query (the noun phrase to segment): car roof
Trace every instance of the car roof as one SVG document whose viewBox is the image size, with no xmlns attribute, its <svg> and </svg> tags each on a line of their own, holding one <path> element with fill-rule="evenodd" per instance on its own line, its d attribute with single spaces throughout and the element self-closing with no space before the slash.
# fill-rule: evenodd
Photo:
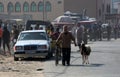
<svg viewBox="0 0 120 77">
<path fill-rule="evenodd" d="M 47 32 L 44 30 L 25 30 L 27 31 L 23 31 L 20 33 L 32 32 Z"/>
</svg>

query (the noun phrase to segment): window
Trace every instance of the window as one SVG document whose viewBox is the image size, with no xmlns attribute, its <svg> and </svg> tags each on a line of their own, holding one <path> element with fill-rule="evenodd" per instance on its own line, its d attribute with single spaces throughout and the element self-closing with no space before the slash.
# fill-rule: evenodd
<svg viewBox="0 0 120 77">
<path fill-rule="evenodd" d="M 29 12 L 29 5 L 26 1 L 23 5 L 23 11 L 25 12 Z"/>
<path fill-rule="evenodd" d="M 50 12 L 51 10 L 51 4 L 48 0 L 45 5 L 45 11 Z"/>
<path fill-rule="evenodd" d="M 46 40 L 47 38 L 46 33 L 44 32 L 28 32 L 24 33 L 21 33 L 21 34 L 18 40 Z"/>
<path fill-rule="evenodd" d="M 21 6 L 19 2 L 18 1 L 15 5 L 15 12 L 20 12 L 21 10 Z"/>
<path fill-rule="evenodd" d="M 39 2 L 38 7 L 38 11 L 41 12 L 44 10 L 44 6 L 43 2 Z"/>
<path fill-rule="evenodd" d="M 33 2 L 31 4 L 31 10 L 32 12 L 36 12 L 36 4 L 37 3 Z"/>
<path fill-rule="evenodd" d="M 14 7 L 12 3 L 10 2 L 9 1 L 7 8 L 8 13 L 9 12 L 13 12 L 14 11 Z"/>
<path fill-rule="evenodd" d="M 62 2 L 63 1 L 58 1 L 58 4 L 61 4 Z"/>
<path fill-rule="evenodd" d="M 0 12 L 3 12 L 4 10 L 4 6 L 1 2 L 0 4 Z"/>
</svg>

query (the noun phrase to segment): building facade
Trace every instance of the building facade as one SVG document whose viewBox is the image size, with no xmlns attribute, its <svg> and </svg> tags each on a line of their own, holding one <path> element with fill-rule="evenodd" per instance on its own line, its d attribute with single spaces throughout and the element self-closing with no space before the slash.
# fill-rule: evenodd
<svg viewBox="0 0 120 77">
<path fill-rule="evenodd" d="M 112 13 L 115 14 L 120 14 L 120 0 L 113 0 L 112 9 Z"/>
<path fill-rule="evenodd" d="M 63 0 L 0 0 L 0 19 L 4 20 L 15 19 L 23 19 L 23 21 L 32 20 L 30 19 L 37 20 L 46 20 L 50 21 L 57 17 L 58 16 L 62 14 L 63 14 L 63 8 L 62 10 L 63 6 L 64 8 L 63 3 L 64 5 Z"/>
<path fill-rule="evenodd" d="M 88 0 L 75 0 L 77 1 L 69 0 L 0 0 L 0 19 L 4 20 L 15 19 L 22 19 L 23 21 L 32 20 L 30 19 L 37 20 L 46 20 L 51 21 L 55 19 L 57 17 L 64 14 L 64 12 L 69 11 L 76 13 L 80 13 L 82 14 L 84 10 L 86 10 L 85 14 L 90 17 L 93 17 L 99 20 L 103 20 L 105 18 L 105 14 L 110 13 L 111 1 L 112 0 L 92 0 L 88 2 Z"/>
<path fill-rule="evenodd" d="M 82 13 L 80 14 L 82 14 L 85 8 L 86 10 L 86 14 L 87 16 L 95 18 L 100 21 L 104 21 L 105 19 L 105 14 L 107 14 L 111 12 L 111 0 L 90 0 L 92 1 L 84 0 L 75 0 L 77 1 L 69 0 L 64 0 L 64 11 L 68 11 L 68 10 L 72 12 Z"/>
</svg>

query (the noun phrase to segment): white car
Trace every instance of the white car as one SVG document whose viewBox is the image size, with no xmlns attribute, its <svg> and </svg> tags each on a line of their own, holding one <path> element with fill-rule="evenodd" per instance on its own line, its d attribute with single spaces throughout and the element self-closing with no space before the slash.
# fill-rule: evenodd
<svg viewBox="0 0 120 77">
<path fill-rule="evenodd" d="M 37 58 L 42 57 L 51 57 L 52 55 L 51 47 L 50 43 L 51 45 L 50 41 L 51 41 L 49 37 L 48 36 L 48 35 L 45 30 L 30 30 L 26 31 L 22 31 L 19 35 L 16 43 L 14 46 L 14 61 L 18 61 L 20 57 L 21 58 L 23 58 L 34 57 L 32 58 L 39 57 Z"/>
</svg>

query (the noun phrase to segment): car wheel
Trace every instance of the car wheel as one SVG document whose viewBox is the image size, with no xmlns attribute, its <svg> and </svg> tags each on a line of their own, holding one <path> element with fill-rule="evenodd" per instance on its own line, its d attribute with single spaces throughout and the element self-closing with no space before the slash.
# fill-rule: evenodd
<svg viewBox="0 0 120 77">
<path fill-rule="evenodd" d="M 14 56 L 14 61 L 18 61 L 19 59 L 19 58 Z"/>
</svg>

